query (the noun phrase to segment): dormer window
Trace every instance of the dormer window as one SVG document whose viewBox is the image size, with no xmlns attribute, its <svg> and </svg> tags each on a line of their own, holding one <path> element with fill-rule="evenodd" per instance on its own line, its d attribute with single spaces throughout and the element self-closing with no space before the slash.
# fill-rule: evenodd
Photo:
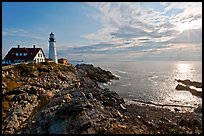
<svg viewBox="0 0 204 136">
<path fill-rule="evenodd" d="M 17 54 L 16 52 L 16 56 L 19 56 L 18 52 Z"/>
</svg>

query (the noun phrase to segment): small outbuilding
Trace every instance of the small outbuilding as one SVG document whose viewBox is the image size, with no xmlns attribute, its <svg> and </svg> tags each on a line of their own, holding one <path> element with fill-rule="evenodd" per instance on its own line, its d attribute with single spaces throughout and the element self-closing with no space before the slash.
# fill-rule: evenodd
<svg viewBox="0 0 204 136">
<path fill-rule="evenodd" d="M 68 64 L 68 60 L 65 58 L 60 58 L 59 60 L 58 58 L 58 63 L 60 63 L 66 65 Z"/>
</svg>

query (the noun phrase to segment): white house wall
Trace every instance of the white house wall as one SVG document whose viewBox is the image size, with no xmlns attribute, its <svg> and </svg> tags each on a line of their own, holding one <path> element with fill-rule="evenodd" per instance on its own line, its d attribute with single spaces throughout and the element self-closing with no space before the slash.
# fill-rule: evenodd
<svg viewBox="0 0 204 136">
<path fill-rule="evenodd" d="M 42 51 L 43 50 L 39 50 L 39 51 L 34 58 L 34 60 L 36 63 L 41 62 L 45 62 L 45 57 Z"/>
</svg>

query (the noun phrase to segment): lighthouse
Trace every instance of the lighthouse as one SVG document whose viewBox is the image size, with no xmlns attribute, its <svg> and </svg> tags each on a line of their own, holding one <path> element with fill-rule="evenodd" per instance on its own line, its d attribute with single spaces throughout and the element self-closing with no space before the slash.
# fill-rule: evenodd
<svg viewBox="0 0 204 136">
<path fill-rule="evenodd" d="M 56 48 L 56 43 L 53 32 L 50 33 L 49 44 L 49 58 L 51 59 L 56 63 L 58 63 L 57 55 Z"/>
</svg>

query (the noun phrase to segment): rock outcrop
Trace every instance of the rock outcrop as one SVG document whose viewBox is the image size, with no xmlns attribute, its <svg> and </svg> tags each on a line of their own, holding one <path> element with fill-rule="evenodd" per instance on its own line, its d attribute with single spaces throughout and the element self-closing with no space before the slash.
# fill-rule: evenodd
<svg viewBox="0 0 204 136">
<path fill-rule="evenodd" d="M 179 79 L 177 80 L 176 81 L 181 83 L 187 85 L 193 86 L 197 88 L 202 88 L 202 83 L 194 81 L 188 80 L 190 79 L 182 80 Z"/>
<path fill-rule="evenodd" d="M 198 91 L 195 89 L 190 88 L 189 86 L 193 86 L 197 88 L 202 88 L 202 83 L 194 81 L 191 81 L 187 79 L 185 80 L 179 80 L 181 79 L 175 81 L 182 83 L 182 84 L 178 84 L 175 89 L 178 90 L 186 90 L 190 92 L 191 94 L 202 98 L 202 92 L 200 91 Z M 183 83 L 185 85 L 182 85 Z"/>
<path fill-rule="evenodd" d="M 114 91 L 112 91 L 107 88 L 101 88 L 98 86 L 98 82 L 105 83 L 118 78 L 108 71 L 102 70 L 101 68 L 90 65 L 83 64 L 75 66 L 71 65 L 63 65 L 52 63 L 32 63 L 28 64 L 21 64 L 2 70 L 2 133 L 5 134 L 139 134 L 174 133 L 179 133 L 173 131 L 180 127 L 179 123 L 184 126 L 182 128 L 182 133 L 185 133 L 187 129 L 190 133 L 194 133 L 195 129 L 190 129 L 191 126 L 184 125 L 190 122 L 190 120 L 183 119 L 183 122 L 177 122 L 175 125 L 175 121 L 166 118 L 162 118 L 161 113 L 163 114 L 163 109 L 152 109 L 151 107 L 147 107 L 134 105 L 127 105 L 124 100 Z M 202 125 L 196 119 L 193 125 L 199 128 L 196 133 L 202 133 L 200 129 Z M 150 118 L 153 113 L 148 113 L 152 111 L 157 113 L 156 114 L 155 118 Z M 166 111 L 167 115 L 173 116 L 170 111 Z M 199 109 L 195 111 L 200 113 Z"/>
<path fill-rule="evenodd" d="M 118 80 L 119 78 L 113 75 L 110 71 L 106 71 L 102 69 L 99 67 L 95 67 L 91 64 L 79 64 L 81 65 L 76 65 L 76 68 L 85 71 L 88 77 L 93 80 L 96 81 L 104 83 L 110 82 L 110 80 Z"/>
<path fill-rule="evenodd" d="M 109 72 L 108 72 L 97 67 L 82 65 L 78 65 L 77 68 L 71 65 L 59 65 L 52 63 L 44 63 L 34 64 L 21 64 L 9 69 L 2 71 L 3 83 L 2 81 L 3 103 L 2 115 L 3 113 L 2 132 L 5 134 L 13 134 L 17 133 L 30 134 L 47 133 L 54 134 L 63 133 L 61 134 L 74 133 L 102 133 L 111 121 L 116 121 L 123 116 L 120 112 L 124 112 L 124 100 L 115 92 L 111 91 L 108 89 L 103 89 L 98 86 L 97 82 L 107 82 L 113 79 L 118 79 Z M 97 75 L 94 79 L 94 74 Z M 87 76 L 87 70 L 89 71 Z"/>
</svg>

